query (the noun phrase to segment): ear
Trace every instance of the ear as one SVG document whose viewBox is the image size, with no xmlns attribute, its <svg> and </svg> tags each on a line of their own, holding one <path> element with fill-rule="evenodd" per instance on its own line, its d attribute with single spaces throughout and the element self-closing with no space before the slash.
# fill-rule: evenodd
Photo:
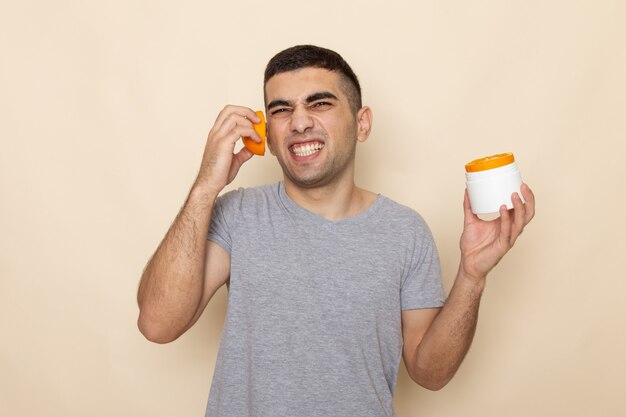
<svg viewBox="0 0 626 417">
<path fill-rule="evenodd" d="M 357 113 L 357 140 L 360 142 L 365 142 L 368 138 L 371 131 L 373 120 L 373 116 L 372 112 L 370 108 L 364 105 Z"/>
</svg>

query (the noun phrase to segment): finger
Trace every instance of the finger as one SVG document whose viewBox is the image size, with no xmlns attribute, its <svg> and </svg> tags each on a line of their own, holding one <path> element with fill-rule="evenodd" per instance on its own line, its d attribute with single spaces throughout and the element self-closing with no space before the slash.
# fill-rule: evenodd
<svg viewBox="0 0 626 417">
<path fill-rule="evenodd" d="M 256 142 L 260 143 L 262 140 L 254 128 L 252 121 L 246 117 L 242 117 L 238 114 L 232 114 L 225 122 L 223 126 L 225 130 L 230 126 L 237 131 L 241 133 L 240 137 L 246 137 L 250 138 Z M 261 120 L 257 118 L 259 121 Z"/>
<path fill-rule="evenodd" d="M 521 187 L 521 192 L 523 197 L 525 201 L 526 211 L 525 220 L 525 224 L 528 224 L 535 214 L 535 198 L 534 194 L 528 185 L 524 183 Z"/>
<path fill-rule="evenodd" d="M 209 139 L 217 138 L 221 138 L 227 136 L 232 129 L 239 125 L 251 125 L 251 122 L 245 117 L 237 113 L 231 113 L 224 117 L 218 122 L 213 126 L 209 133 Z"/>
<path fill-rule="evenodd" d="M 520 197 L 518 193 L 513 193 L 511 198 L 513 205 L 513 216 L 514 216 L 511 233 L 510 242 L 512 246 L 518 237 L 522 232 L 525 225 L 525 217 L 526 213 L 525 206 Z"/>
<path fill-rule="evenodd" d="M 241 118 L 250 120 L 252 123 L 256 123 L 260 122 L 260 119 L 252 109 L 242 106 L 228 105 L 219 113 L 214 125 L 218 129 L 220 129 L 227 119 L 233 115 L 238 116 Z"/>
<path fill-rule="evenodd" d="M 501 205 L 499 210 L 500 216 L 500 238 L 502 242 L 506 243 L 507 246 L 510 245 L 511 232 L 512 224 L 511 217 L 506 205 Z"/>
<path fill-rule="evenodd" d="M 218 136 L 221 137 L 226 136 L 234 129 L 238 126 L 243 126 L 252 127 L 252 122 L 245 117 L 237 113 L 231 113 L 223 120 L 220 126 L 215 129 L 214 136 Z"/>
<path fill-rule="evenodd" d="M 253 127 L 237 126 L 230 131 L 226 134 L 225 138 L 228 143 L 232 143 L 234 145 L 239 139 L 244 138 L 250 138 L 256 142 L 261 142 L 261 139 L 254 129 Z"/>
<path fill-rule="evenodd" d="M 464 208 L 464 225 L 467 225 L 478 220 L 479 220 L 477 215 L 472 212 L 471 207 L 471 203 L 469 197 L 469 195 L 467 189 L 465 189 L 463 206 Z"/>
<path fill-rule="evenodd" d="M 219 140 L 221 137 L 230 144 L 234 145 L 234 143 L 238 140 L 243 137 L 248 137 L 257 142 L 261 143 L 261 138 L 250 123 L 251 122 L 247 121 L 241 124 L 230 122 L 234 125 L 229 129 L 227 131 L 225 127 L 224 131 L 221 130 L 215 134 L 215 140 Z M 223 124 L 226 128 L 227 123 Z"/>
<path fill-rule="evenodd" d="M 219 114 L 215 122 L 215 125 L 221 125 L 230 115 L 235 114 L 253 121 L 255 123 L 260 121 L 258 117 L 254 111 L 248 107 L 232 105 L 226 105 Z"/>
</svg>

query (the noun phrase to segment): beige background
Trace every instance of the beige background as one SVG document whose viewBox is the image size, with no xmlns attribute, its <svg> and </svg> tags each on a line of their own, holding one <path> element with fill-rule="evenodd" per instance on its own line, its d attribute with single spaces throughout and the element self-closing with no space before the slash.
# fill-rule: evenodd
<svg viewBox="0 0 626 417">
<path fill-rule="evenodd" d="M 440 393 L 422 390 L 401 371 L 395 401 L 398 416 L 619 416 L 626 410 L 623 391 L 626 380 L 626 353 L 623 258 L 626 247 L 623 186 L 626 131 L 626 3 L 622 1 L 371 1 L 265 2 L 83 1 L 1 1 L 0 8 L 0 416 L 201 416 L 204 412 L 225 309 L 226 293 L 220 290 L 199 323 L 178 341 L 164 346 L 147 343 L 136 329 L 135 294 L 141 271 L 181 205 L 198 168 L 206 136 L 219 110 L 228 103 L 262 107 L 262 73 L 267 60 L 281 49 L 299 43 L 312 43 L 336 49 L 351 63 L 363 83 L 365 102 L 374 109 L 374 134 L 359 150 L 358 183 L 417 209 L 430 224 L 441 252 L 446 288 L 450 288 L 458 260 L 458 240 L 462 226 L 463 164 L 476 157 L 507 151 L 515 152 L 523 176 L 537 194 L 537 216 L 514 249 L 490 276 L 475 342 L 456 378 Z M 252 186 L 281 178 L 274 158 L 256 158 L 246 165 L 232 186 Z"/>
</svg>

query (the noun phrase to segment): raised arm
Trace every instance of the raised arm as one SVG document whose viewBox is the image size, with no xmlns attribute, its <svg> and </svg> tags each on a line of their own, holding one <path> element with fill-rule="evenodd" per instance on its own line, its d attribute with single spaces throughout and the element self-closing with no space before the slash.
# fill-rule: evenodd
<svg viewBox="0 0 626 417">
<path fill-rule="evenodd" d="M 252 157 L 252 153 L 243 147 L 238 153 L 234 152 L 236 142 L 243 135 L 261 141 L 252 126 L 252 122 L 259 122 L 258 117 L 251 109 L 235 106 L 227 106 L 220 113 L 208 136 L 199 173 L 183 206 L 143 272 L 138 292 L 139 315 L 138 326 L 145 338 L 158 343 L 166 343 L 176 339 L 194 324 L 215 292 L 228 280 L 230 269 L 230 258 L 226 251 L 217 245 L 207 241 L 207 237 L 214 203 L 224 187 L 234 179 L 241 165 Z"/>
<path fill-rule="evenodd" d="M 408 310 L 402 312 L 403 337 L 405 341 L 403 353 L 405 363 L 412 380 L 429 389 L 438 390 L 447 384 L 457 371 L 470 346 L 474 336 L 477 322 L 479 306 L 488 273 L 512 247 L 524 228 L 534 216 L 535 210 L 534 194 L 525 183 L 520 190 L 527 203 L 523 203 L 516 193 L 512 199 L 514 208 L 508 211 L 504 205 L 500 210 L 500 217 L 492 221 L 483 221 L 471 212 L 469 200 L 466 191 L 464 203 L 464 229 L 461 238 L 461 259 L 458 272 L 452 289 L 445 304 L 441 310 Z"/>
</svg>

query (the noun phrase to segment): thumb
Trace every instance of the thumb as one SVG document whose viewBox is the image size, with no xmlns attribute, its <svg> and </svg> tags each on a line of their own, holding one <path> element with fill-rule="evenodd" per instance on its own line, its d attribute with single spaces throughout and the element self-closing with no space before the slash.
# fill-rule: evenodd
<svg viewBox="0 0 626 417">
<path fill-rule="evenodd" d="M 477 215 L 473 213 L 471 209 L 471 205 L 468 192 L 466 188 L 465 190 L 463 206 L 464 210 L 464 226 L 467 226 L 469 224 L 479 220 Z"/>
<path fill-rule="evenodd" d="M 252 158 L 254 154 L 247 149 L 248 148 L 243 147 L 240 151 L 233 155 L 233 159 L 232 160 L 228 178 L 228 183 L 232 182 L 236 176 L 241 166 L 247 161 Z"/>
</svg>

